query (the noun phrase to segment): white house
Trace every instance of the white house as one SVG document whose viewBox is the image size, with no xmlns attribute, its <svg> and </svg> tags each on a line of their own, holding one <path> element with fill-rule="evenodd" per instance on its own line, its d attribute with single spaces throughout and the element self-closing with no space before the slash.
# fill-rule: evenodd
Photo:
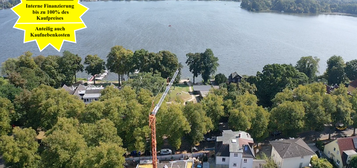
<svg viewBox="0 0 357 168">
<path fill-rule="evenodd" d="M 103 86 L 85 86 L 80 84 L 79 86 L 75 87 L 73 86 L 69 87 L 65 85 L 64 84 L 62 88 L 64 89 L 70 94 L 77 96 L 79 99 L 83 100 L 85 104 L 88 104 L 93 101 L 98 101 L 100 96 L 101 96 L 101 91 L 105 89 L 104 88 Z"/>
<path fill-rule="evenodd" d="M 269 142 L 272 146 L 271 157 L 274 161 L 277 164 L 278 168 L 301 168 L 307 166 L 309 166 L 310 161 L 312 156 L 316 155 L 315 153 L 302 139 L 298 138 L 299 139 L 288 139 L 284 140 L 284 139 L 272 141 Z"/>
<path fill-rule="evenodd" d="M 242 131 L 223 130 L 222 136 L 218 137 L 217 138 L 215 150 L 216 154 L 215 153 L 216 159 L 216 168 L 253 168 L 253 160 L 255 156 L 253 151 L 252 146 L 254 142 L 249 133 Z"/>
</svg>

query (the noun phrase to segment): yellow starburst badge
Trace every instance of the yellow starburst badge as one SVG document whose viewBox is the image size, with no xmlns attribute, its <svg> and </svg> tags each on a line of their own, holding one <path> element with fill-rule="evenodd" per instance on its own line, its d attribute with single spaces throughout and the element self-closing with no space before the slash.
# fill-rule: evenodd
<svg viewBox="0 0 357 168">
<path fill-rule="evenodd" d="M 35 41 L 37 42 L 40 52 L 50 44 L 59 51 L 62 47 L 63 41 L 76 42 L 75 31 L 86 27 L 81 17 L 88 9 L 88 8 L 80 4 L 78 0 L 22 0 L 22 2 L 16 6 L 11 9 L 20 17 L 17 21 L 14 26 L 14 28 L 24 30 L 24 43 Z"/>
</svg>

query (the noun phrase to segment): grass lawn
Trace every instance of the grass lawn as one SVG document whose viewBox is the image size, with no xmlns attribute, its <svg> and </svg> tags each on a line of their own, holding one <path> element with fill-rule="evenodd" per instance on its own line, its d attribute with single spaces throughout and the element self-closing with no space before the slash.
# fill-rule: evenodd
<svg viewBox="0 0 357 168">
<path fill-rule="evenodd" d="M 172 102 L 170 101 L 175 101 L 177 97 L 184 102 L 190 99 L 191 99 L 191 95 L 187 92 L 189 92 L 189 86 L 184 84 L 179 84 L 171 86 L 171 89 L 169 93 L 169 101 Z"/>
</svg>

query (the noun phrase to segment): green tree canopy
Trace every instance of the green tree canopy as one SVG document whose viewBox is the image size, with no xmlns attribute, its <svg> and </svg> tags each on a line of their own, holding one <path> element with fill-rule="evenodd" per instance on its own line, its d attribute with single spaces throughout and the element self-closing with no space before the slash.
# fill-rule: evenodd
<svg viewBox="0 0 357 168">
<path fill-rule="evenodd" d="M 11 114 L 12 116 L 14 112 L 14 108 L 13 105 L 8 99 L 0 97 L 0 135 L 5 135 L 11 131 L 11 124 L 10 126 L 11 118 Z"/>
<path fill-rule="evenodd" d="M 317 156 L 313 156 L 311 159 L 311 168 L 333 168 L 333 165 L 325 158 L 318 158 Z"/>
<path fill-rule="evenodd" d="M 211 119 L 207 117 L 206 113 L 203 109 L 201 104 L 189 102 L 184 108 L 184 114 L 186 117 L 191 127 L 191 131 L 188 135 L 193 146 L 204 139 L 204 135 L 207 133 L 212 129 L 213 129 L 213 125 Z"/>
<path fill-rule="evenodd" d="M 271 115 L 270 122 L 271 120 L 271 125 L 278 130 L 283 132 L 284 135 L 289 136 L 294 136 L 300 131 L 304 128 L 305 121 L 304 123 L 305 112 L 304 107 L 302 102 L 294 102 L 286 101 L 284 102 L 271 110 Z"/>
<path fill-rule="evenodd" d="M 276 93 L 281 92 L 285 88 L 295 88 L 300 84 L 304 84 L 309 80 L 305 74 L 298 71 L 291 65 L 281 64 L 270 64 L 264 66 L 262 73 L 258 72 L 255 78 L 252 82 L 256 85 L 257 89 L 256 95 L 259 99 L 259 104 L 263 105 L 264 107 L 268 107 L 272 105 L 271 100 L 275 97 Z"/>
<path fill-rule="evenodd" d="M 352 81 L 357 79 L 357 59 L 353 60 L 352 60 L 348 62 L 346 62 L 345 72 L 347 77 Z"/>
<path fill-rule="evenodd" d="M 332 85 L 333 84 L 338 84 L 343 83 L 346 81 L 345 68 L 345 64 L 343 58 L 340 56 L 338 56 L 334 55 L 328 59 L 327 64 L 328 65 L 326 70 L 325 75 L 328 81 L 328 84 Z"/>
<path fill-rule="evenodd" d="M 224 74 L 220 73 L 215 76 L 215 80 L 216 84 L 219 84 L 217 85 L 224 83 L 228 82 L 227 81 L 227 78 Z"/>
<path fill-rule="evenodd" d="M 76 83 L 76 73 L 80 71 L 83 72 L 84 66 L 81 64 L 82 58 L 68 51 L 64 51 L 63 54 L 63 55 L 60 59 L 58 64 L 59 64 L 62 74 L 64 74 L 65 78 L 64 83 L 68 85 L 72 85 L 75 81 Z"/>
<path fill-rule="evenodd" d="M 6 167 L 20 168 L 27 167 L 32 168 L 36 168 L 40 166 L 40 162 L 41 158 L 38 153 L 38 149 L 39 145 L 37 141 L 35 140 L 36 136 L 36 131 L 30 128 L 26 128 L 22 129 L 16 126 L 13 131 L 13 136 L 2 135 L 0 138 L 0 152 L 5 162 Z"/>
<path fill-rule="evenodd" d="M 121 79 L 124 74 L 128 74 L 132 69 L 131 64 L 132 66 L 131 60 L 132 62 L 133 53 L 132 51 L 124 48 L 125 47 L 119 46 L 115 46 L 111 48 L 111 50 L 107 56 L 107 63 L 106 65 L 108 70 L 110 70 L 110 71 L 118 74 L 119 87 L 120 85 L 121 87 Z"/>
<path fill-rule="evenodd" d="M 85 58 L 84 64 L 87 65 L 85 69 L 87 73 L 92 75 L 93 77 L 94 75 L 94 85 L 95 83 L 95 75 L 98 74 L 103 73 L 105 69 L 105 63 L 101 58 L 96 55 L 87 55 Z"/>
<path fill-rule="evenodd" d="M 318 73 L 318 69 L 319 65 L 318 64 L 320 59 L 316 57 L 308 56 L 304 57 L 301 57 L 299 61 L 297 63 L 295 67 L 297 70 L 305 74 L 310 80 L 310 81 L 314 81 L 316 77 L 316 73 Z"/>
</svg>

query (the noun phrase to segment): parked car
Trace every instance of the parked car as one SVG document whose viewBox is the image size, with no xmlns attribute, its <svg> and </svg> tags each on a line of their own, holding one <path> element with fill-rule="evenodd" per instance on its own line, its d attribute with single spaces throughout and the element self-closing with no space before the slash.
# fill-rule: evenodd
<svg viewBox="0 0 357 168">
<path fill-rule="evenodd" d="M 346 125 L 345 127 L 344 124 L 337 124 L 336 129 L 336 131 L 343 131 L 347 129 Z"/>
<path fill-rule="evenodd" d="M 161 149 L 160 152 L 161 155 L 168 155 L 172 154 L 172 150 L 170 149 Z"/>
<path fill-rule="evenodd" d="M 214 136 L 206 138 L 206 141 L 216 141 L 216 136 Z"/>
<path fill-rule="evenodd" d="M 194 152 L 198 152 L 198 148 L 196 147 L 192 147 L 191 151 Z"/>
</svg>

